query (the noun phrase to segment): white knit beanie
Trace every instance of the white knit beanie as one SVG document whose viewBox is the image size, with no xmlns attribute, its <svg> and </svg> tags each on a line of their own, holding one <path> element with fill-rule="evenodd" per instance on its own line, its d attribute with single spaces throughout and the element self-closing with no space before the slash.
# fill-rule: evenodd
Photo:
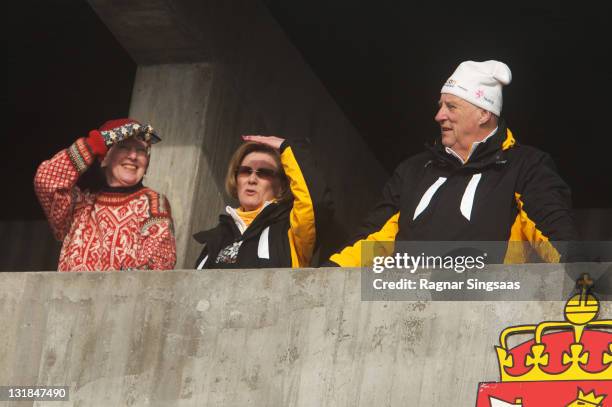
<svg viewBox="0 0 612 407">
<path fill-rule="evenodd" d="M 502 86 L 507 85 L 511 82 L 512 78 L 511 72 L 508 66 L 501 62 L 493 60 L 483 62 L 467 61 L 461 63 L 442 88 L 441 93 L 448 93 L 459 97 L 475 105 L 491 112 L 499 117 L 502 107 L 503 100 L 502 95 Z"/>
</svg>

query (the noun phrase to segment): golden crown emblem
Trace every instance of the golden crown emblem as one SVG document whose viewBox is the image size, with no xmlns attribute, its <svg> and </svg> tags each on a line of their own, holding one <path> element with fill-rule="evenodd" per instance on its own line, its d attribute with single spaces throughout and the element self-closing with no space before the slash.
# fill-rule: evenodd
<svg viewBox="0 0 612 407">
<path fill-rule="evenodd" d="M 578 398 L 574 401 L 576 406 L 599 406 L 601 402 L 605 399 L 606 395 L 597 396 L 594 391 L 590 393 L 586 394 L 579 388 Z M 567 407 L 573 407 L 575 404 L 571 404 Z"/>
<path fill-rule="evenodd" d="M 501 382 L 554 381 L 581 380 L 612 380 L 612 320 L 596 320 L 600 309 L 597 297 L 588 293 L 589 277 L 584 277 L 578 284 L 582 286 L 581 293 L 573 296 L 567 301 L 565 308 L 565 321 L 542 322 L 536 325 L 524 325 L 507 328 L 500 333 L 500 346 L 496 346 L 501 378 Z M 593 338 L 603 339 L 605 350 L 600 348 L 601 360 L 598 352 L 585 350 L 585 332 Z M 532 334 L 534 339 L 510 349 L 508 347 L 508 337 L 520 334 Z M 570 346 L 559 353 L 558 345 L 563 342 L 562 334 L 567 338 L 567 331 L 573 333 Z M 530 343 L 529 350 L 520 358 L 512 352 L 521 347 L 525 348 Z M 598 400 L 594 394 L 581 395 L 585 400 L 594 403 Z M 554 358 L 558 358 L 555 362 L 557 369 L 550 369 Z M 545 332 L 553 330 L 557 332 L 544 335 Z M 556 346 L 551 346 L 556 341 Z M 556 353 L 552 348 L 557 348 Z M 598 366 L 599 370 L 592 367 Z"/>
</svg>

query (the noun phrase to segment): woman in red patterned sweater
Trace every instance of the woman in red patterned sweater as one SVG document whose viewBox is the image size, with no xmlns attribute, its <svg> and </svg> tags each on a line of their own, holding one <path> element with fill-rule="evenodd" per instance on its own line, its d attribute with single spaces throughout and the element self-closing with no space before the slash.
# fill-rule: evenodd
<svg viewBox="0 0 612 407">
<path fill-rule="evenodd" d="M 56 238 L 63 241 L 58 267 L 58 271 L 89 271 L 142 269 L 165 270 L 173 269 L 176 261 L 176 251 L 173 224 L 168 201 L 164 196 L 142 185 L 142 179 L 148 167 L 151 144 L 161 141 L 150 126 L 143 126 L 131 119 L 119 119 L 106 122 L 100 129 L 91 131 L 88 136 L 77 140 L 70 146 L 39 166 L 34 180 L 35 190 Z M 83 190 L 76 185 L 80 176 L 93 164 L 98 158 L 106 182 L 100 191 Z"/>
</svg>

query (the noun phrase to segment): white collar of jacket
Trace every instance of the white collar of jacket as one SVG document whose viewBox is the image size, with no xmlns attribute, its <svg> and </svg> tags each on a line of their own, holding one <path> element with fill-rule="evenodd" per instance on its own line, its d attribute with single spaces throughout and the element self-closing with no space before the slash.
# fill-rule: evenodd
<svg viewBox="0 0 612 407">
<path fill-rule="evenodd" d="M 239 230 L 241 234 L 245 234 L 244 233 L 248 227 L 242 219 L 238 214 L 235 208 L 232 208 L 232 207 L 228 205 L 225 209 L 227 213 L 231 216 Z M 265 201 L 261 209 L 262 210 L 274 201 Z"/>
<path fill-rule="evenodd" d="M 484 143 L 496 133 L 499 127 L 497 127 L 483 139 L 480 141 L 474 142 L 471 147 L 467 159 L 464 161 L 455 151 L 448 147 L 445 147 L 445 151 L 449 154 L 452 155 L 458 159 L 463 164 L 465 164 L 469 159 L 473 151 L 474 152 L 475 151 L 479 144 Z"/>
</svg>

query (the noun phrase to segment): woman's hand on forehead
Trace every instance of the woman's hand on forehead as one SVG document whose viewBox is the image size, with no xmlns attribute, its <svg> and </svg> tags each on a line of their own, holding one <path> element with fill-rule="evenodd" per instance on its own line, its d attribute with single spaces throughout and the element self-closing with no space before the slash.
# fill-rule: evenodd
<svg viewBox="0 0 612 407">
<path fill-rule="evenodd" d="M 277 150 L 280 150 L 280 148 L 285 139 L 278 137 L 274 136 L 252 135 L 242 135 L 242 140 L 247 141 L 256 142 L 262 144 L 267 145 Z"/>
</svg>

